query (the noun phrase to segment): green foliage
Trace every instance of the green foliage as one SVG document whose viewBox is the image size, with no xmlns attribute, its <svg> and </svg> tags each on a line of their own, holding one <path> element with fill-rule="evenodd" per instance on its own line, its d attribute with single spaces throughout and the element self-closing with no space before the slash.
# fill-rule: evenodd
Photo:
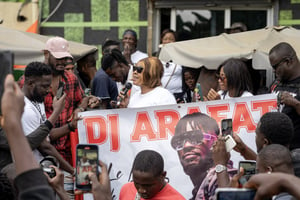
<svg viewBox="0 0 300 200">
<path fill-rule="evenodd" d="M 2 2 L 24 2 L 26 0 L 0 0 Z"/>
</svg>

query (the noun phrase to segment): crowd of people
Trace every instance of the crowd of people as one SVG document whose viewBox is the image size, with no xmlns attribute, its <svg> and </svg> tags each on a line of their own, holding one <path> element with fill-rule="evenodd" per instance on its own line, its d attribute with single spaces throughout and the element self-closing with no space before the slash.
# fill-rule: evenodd
<svg viewBox="0 0 300 200">
<path fill-rule="evenodd" d="M 204 68 L 194 69 L 171 62 L 163 62 L 158 58 L 159 50 L 151 57 L 137 49 L 137 33 L 133 30 L 126 30 L 123 35 L 121 49 L 120 42 L 113 40 L 106 40 L 102 46 L 101 65 L 97 71 L 95 54 L 91 53 L 76 61 L 70 53 L 68 41 L 60 37 L 50 38 L 46 43 L 44 51 L 44 62 L 30 62 L 17 84 L 11 75 L 7 75 L 4 86 L 5 90 L 1 100 L 0 159 L 0 199 L 56 199 L 55 195 L 63 200 L 74 199 L 74 189 L 73 178 L 75 171 L 72 162 L 70 135 L 77 127 L 77 122 L 82 119 L 77 113 L 92 109 L 135 108 L 186 103 L 191 102 L 219 100 L 257 95 L 253 89 L 253 82 L 249 68 L 243 59 L 231 58 L 225 61 L 213 73 Z M 277 80 L 270 86 L 269 93 L 275 93 L 278 97 L 278 112 L 265 113 L 260 119 L 255 132 L 256 153 L 236 133 L 232 134 L 236 144 L 234 150 L 247 160 L 256 161 L 257 174 L 241 185 L 240 179 L 244 173 L 244 168 L 235 169 L 226 148 L 225 139 L 220 133 L 220 129 L 216 120 L 206 114 L 197 112 L 183 116 L 177 123 L 174 135 L 170 142 L 178 157 L 184 171 L 190 178 L 193 185 L 191 200 L 216 200 L 216 188 L 237 187 L 251 188 L 256 190 L 255 199 L 273 198 L 278 199 L 300 199 L 300 191 L 297 184 L 300 183 L 299 175 L 300 121 L 300 62 L 294 49 L 289 43 L 281 42 L 273 47 L 269 53 L 269 59 Z M 158 152 L 151 150 L 144 150 L 136 153 L 131 172 L 132 181 L 123 186 L 118 199 L 186 199 L 166 181 L 166 172 L 164 168 L 164 160 Z M 86 174 L 83 181 L 91 181 L 92 191 L 95 200 L 112 199 L 109 177 L 106 164 L 99 160 L 101 171 L 100 175 L 92 173 Z M 55 176 L 51 177 L 42 171 L 39 163 L 47 156 L 52 156 L 60 164 L 52 167 L 55 171 Z M 162 31 L 161 46 L 176 41 L 176 33 L 169 29 Z M 207 84 L 203 74 L 213 74 Z M 58 94 L 59 87 L 63 87 L 63 94 Z M 84 154 L 80 163 L 85 163 L 86 158 Z"/>
</svg>

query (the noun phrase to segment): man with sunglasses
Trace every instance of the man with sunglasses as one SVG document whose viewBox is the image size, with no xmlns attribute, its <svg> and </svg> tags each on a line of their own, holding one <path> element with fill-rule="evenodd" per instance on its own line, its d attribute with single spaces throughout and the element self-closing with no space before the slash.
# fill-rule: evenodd
<svg viewBox="0 0 300 200">
<path fill-rule="evenodd" d="M 294 136 L 291 142 L 290 146 L 290 150 L 297 148 L 300 148 L 300 63 L 298 58 L 294 49 L 289 43 L 281 42 L 272 48 L 269 53 L 269 57 L 270 63 L 274 71 L 276 76 L 276 80 L 274 84 L 270 88 L 271 92 L 278 95 L 278 110 L 283 113 L 289 116 L 293 123 L 294 129 Z"/>
<path fill-rule="evenodd" d="M 222 177 L 230 177 L 237 172 L 232 168 L 232 164 L 229 160 L 230 155 L 226 152 L 224 140 L 218 139 L 219 129 L 217 122 L 212 118 L 205 114 L 201 113 L 193 113 L 186 115 L 180 119 L 176 126 L 175 134 L 171 141 L 171 145 L 177 152 L 180 161 L 184 171 L 190 178 L 194 186 L 192 193 L 193 197 L 190 199 L 211 199 L 214 197 L 215 191 L 218 185 L 222 186 L 221 182 L 224 178 Z"/>
</svg>

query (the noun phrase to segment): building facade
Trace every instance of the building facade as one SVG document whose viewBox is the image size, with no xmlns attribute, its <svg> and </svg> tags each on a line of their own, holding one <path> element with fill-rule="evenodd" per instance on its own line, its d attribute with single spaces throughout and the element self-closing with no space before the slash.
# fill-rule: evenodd
<svg viewBox="0 0 300 200">
<path fill-rule="evenodd" d="M 83 0 L 79 1 L 69 0 L 35 0 L 15 2 L 18 0 L 1 0 L 0 21 L 1 25 L 13 28 L 28 30 L 28 26 L 38 17 L 38 32 L 44 35 L 56 35 L 64 37 L 69 40 L 97 46 L 101 49 L 101 44 L 107 39 L 121 40 L 124 29 L 130 28 L 137 31 L 139 40 L 138 45 L 139 49 L 150 54 L 158 49 L 160 41 L 160 32 L 166 28 L 170 28 L 177 31 L 179 40 L 192 39 L 217 35 L 224 32 L 235 22 L 242 22 L 246 25 L 248 30 L 252 30 L 268 26 L 279 25 L 289 25 L 300 29 L 300 13 L 296 11 L 300 10 L 300 0 L 188 0 Z M 29 25 L 24 26 L 22 25 L 29 22 Z M 8 3 L 5 7 L 3 2 Z M 38 8 L 34 7 L 38 4 Z"/>
</svg>

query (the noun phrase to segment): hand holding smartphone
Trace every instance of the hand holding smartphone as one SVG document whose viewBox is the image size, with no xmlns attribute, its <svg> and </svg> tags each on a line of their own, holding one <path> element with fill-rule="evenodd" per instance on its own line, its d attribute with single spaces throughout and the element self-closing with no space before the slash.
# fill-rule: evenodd
<svg viewBox="0 0 300 200">
<path fill-rule="evenodd" d="M 250 178 L 252 175 L 256 174 L 256 161 L 248 160 L 244 160 L 246 161 L 240 161 L 239 164 L 239 170 L 242 167 L 244 170 L 244 174 L 239 180 L 240 184 L 244 185 Z"/>
<path fill-rule="evenodd" d="M 12 52 L 8 51 L 0 51 L 0 64 L 1 62 L 0 69 L 1 70 L 0 77 L 0 97 L 1 99 L 4 92 L 4 81 L 7 75 L 9 74 L 13 74 L 14 58 L 14 54 Z M 0 115 L 1 113 L 1 101 L 0 103 Z"/>
<path fill-rule="evenodd" d="M 236 142 L 235 141 L 232 137 L 232 119 L 224 119 L 222 120 L 221 121 L 221 132 L 223 137 L 225 137 L 225 143 L 227 152 L 229 152 L 236 146 Z"/>
<path fill-rule="evenodd" d="M 94 173 L 98 176 L 99 173 L 98 168 L 99 159 L 98 152 L 98 147 L 97 145 L 83 144 L 78 144 L 76 148 L 76 188 L 80 190 L 87 190 L 87 191 L 91 190 L 91 183 L 89 177 L 89 173 Z"/>
</svg>

